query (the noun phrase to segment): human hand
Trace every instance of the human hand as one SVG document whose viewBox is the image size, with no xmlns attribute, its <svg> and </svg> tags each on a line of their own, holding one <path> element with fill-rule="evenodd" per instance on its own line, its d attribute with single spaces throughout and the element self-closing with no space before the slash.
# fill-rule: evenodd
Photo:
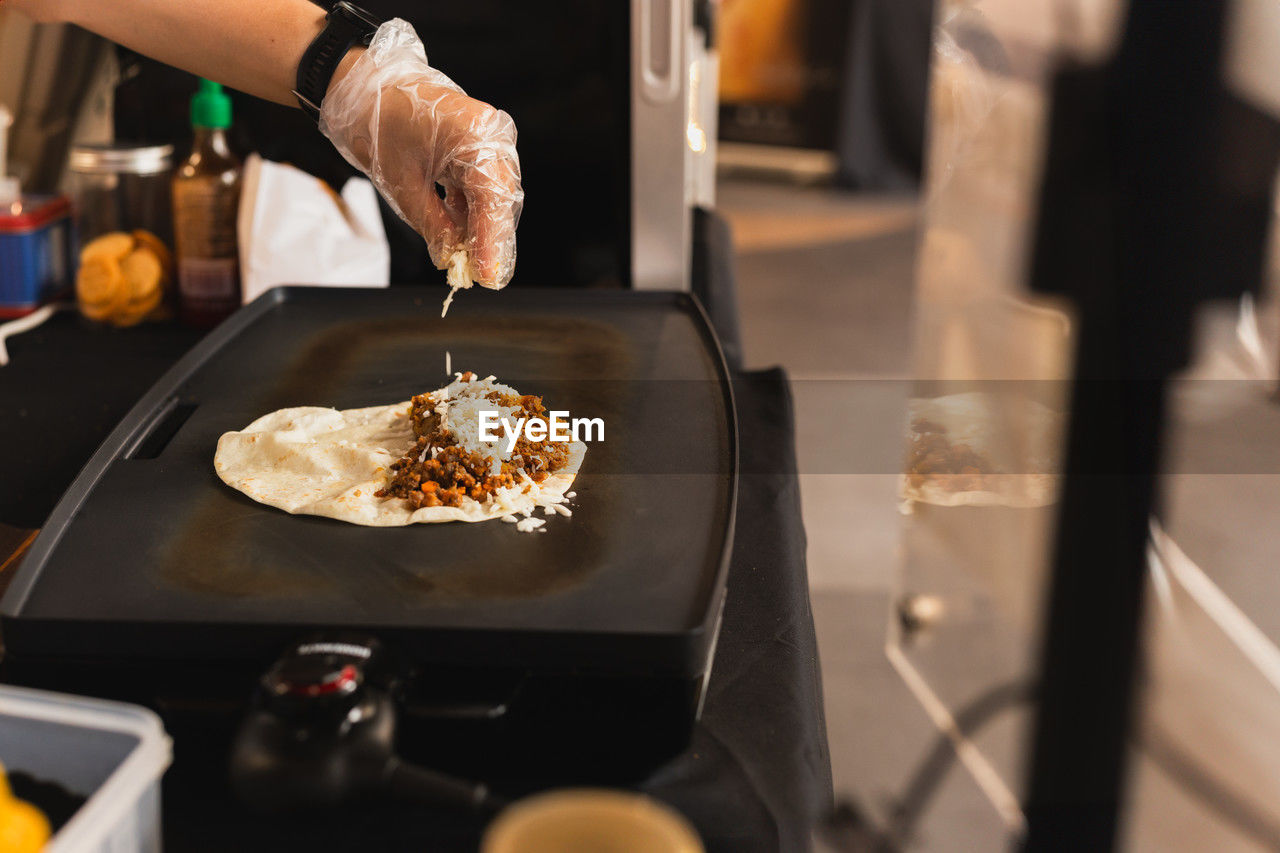
<svg viewBox="0 0 1280 853">
<path fill-rule="evenodd" d="M 467 96 L 451 79 L 428 65 L 423 46 L 410 24 L 398 19 L 382 24 L 369 47 L 334 78 L 321 106 L 320 128 L 349 162 L 365 173 L 396 212 L 425 238 L 434 265 L 446 270 L 457 252 L 465 251 L 470 262 L 470 279 L 496 290 L 510 282 L 516 259 L 515 230 L 523 202 L 514 122 L 507 113 Z M 437 183 L 446 191 L 443 199 L 437 192 Z"/>
</svg>

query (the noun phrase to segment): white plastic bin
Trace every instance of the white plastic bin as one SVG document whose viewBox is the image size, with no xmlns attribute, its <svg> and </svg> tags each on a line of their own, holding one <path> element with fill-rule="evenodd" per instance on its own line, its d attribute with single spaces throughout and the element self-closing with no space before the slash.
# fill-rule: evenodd
<svg viewBox="0 0 1280 853">
<path fill-rule="evenodd" d="M 52 839 L 47 850 L 56 851 L 127 853 L 160 850 L 160 778 L 171 761 L 171 743 L 156 714 L 138 706 L 0 685 L 0 760 L 10 772 L 22 771 L 41 780 L 59 784 L 68 791 L 88 799 Z"/>
</svg>

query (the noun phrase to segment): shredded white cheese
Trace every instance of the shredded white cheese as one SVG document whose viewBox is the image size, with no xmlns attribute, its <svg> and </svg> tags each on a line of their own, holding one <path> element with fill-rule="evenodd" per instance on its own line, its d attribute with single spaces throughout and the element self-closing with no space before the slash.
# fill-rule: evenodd
<svg viewBox="0 0 1280 853">
<path fill-rule="evenodd" d="M 441 318 L 445 317 L 457 290 L 472 288 L 473 280 L 468 253 L 464 250 L 457 250 L 450 256 L 447 269 L 447 284 L 451 289 L 443 304 Z"/>
<path fill-rule="evenodd" d="M 458 378 L 431 398 L 435 403 L 433 411 L 441 417 L 441 426 L 453 435 L 459 446 L 470 452 L 475 452 L 491 459 L 491 473 L 495 476 L 501 472 L 501 463 L 510 459 L 511 453 L 501 435 L 494 442 L 481 441 L 479 426 L 481 414 L 486 412 L 493 413 L 498 418 L 518 418 L 522 410 L 518 407 L 503 406 L 492 402 L 486 397 L 492 393 L 519 396 L 515 389 L 488 379 L 477 381 L 463 381 L 460 373 Z"/>
</svg>

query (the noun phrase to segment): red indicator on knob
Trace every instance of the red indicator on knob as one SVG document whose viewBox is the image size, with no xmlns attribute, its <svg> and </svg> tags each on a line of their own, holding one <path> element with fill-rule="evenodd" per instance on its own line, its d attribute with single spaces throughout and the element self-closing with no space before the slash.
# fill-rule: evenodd
<svg viewBox="0 0 1280 853">
<path fill-rule="evenodd" d="M 352 664 L 346 664 L 339 671 L 328 674 L 323 681 L 306 683 L 286 682 L 286 691 L 291 694 L 312 697 L 347 691 L 357 681 L 357 670 Z"/>
</svg>

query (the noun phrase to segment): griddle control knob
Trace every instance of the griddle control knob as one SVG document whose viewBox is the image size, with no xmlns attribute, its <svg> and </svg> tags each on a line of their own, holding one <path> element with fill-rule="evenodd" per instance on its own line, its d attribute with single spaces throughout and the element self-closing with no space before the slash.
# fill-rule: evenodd
<svg viewBox="0 0 1280 853">
<path fill-rule="evenodd" d="M 300 644 L 279 660 L 263 677 L 262 684 L 269 703 L 278 711 L 300 711 L 313 712 L 320 707 L 349 706 L 358 701 L 364 684 L 364 665 L 373 651 L 367 647 L 349 643 L 312 642 Z"/>
<path fill-rule="evenodd" d="M 352 664 L 344 664 L 339 668 L 328 666 L 299 666 L 290 672 L 277 674 L 274 692 L 309 698 L 353 693 L 358 685 L 358 672 Z"/>
<path fill-rule="evenodd" d="M 287 809 L 302 806 L 333 806 L 351 797 L 379 794 L 490 815 L 505 804 L 479 784 L 406 763 L 394 753 L 396 708 L 393 696 L 397 686 L 398 660 L 375 639 L 340 633 L 294 644 L 260 679 L 257 694 L 233 742 L 228 770 L 231 785 L 243 802 L 259 809 Z"/>
</svg>

